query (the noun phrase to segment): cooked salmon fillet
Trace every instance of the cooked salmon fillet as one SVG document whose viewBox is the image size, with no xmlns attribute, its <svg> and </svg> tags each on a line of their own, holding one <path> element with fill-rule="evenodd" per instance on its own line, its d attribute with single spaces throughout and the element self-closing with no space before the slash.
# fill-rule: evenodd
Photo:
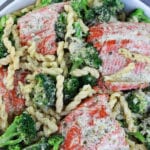
<svg viewBox="0 0 150 150">
<path fill-rule="evenodd" d="M 29 41 L 30 42 L 34 41 L 36 43 L 37 47 L 37 51 L 45 55 L 46 54 L 55 54 L 57 46 L 56 41 L 55 24 L 59 15 L 60 12 L 63 11 L 64 5 L 67 3 L 55 3 L 57 4 L 52 4 L 46 7 L 36 10 L 32 11 L 20 18 L 19 17 L 18 23 L 20 38 L 21 44 L 23 45 L 27 45 Z"/>
<path fill-rule="evenodd" d="M 62 143 L 61 150 L 110 150 L 110 146 L 112 150 L 128 150 L 129 148 L 128 144 L 126 143 L 124 130 L 120 127 L 119 123 L 110 117 L 110 111 L 108 107 L 108 102 L 107 104 L 108 96 L 104 94 L 102 95 L 96 95 L 92 97 L 87 99 L 80 105 L 67 116 L 64 119 L 61 123 L 59 132 L 65 137 L 65 138 L 63 145 Z"/>
<path fill-rule="evenodd" d="M 111 23 L 105 24 L 107 23 L 100 24 L 90 27 L 89 31 L 88 42 L 92 42 L 99 52 L 101 58 L 103 62 L 102 68 L 102 72 L 101 72 L 105 79 L 105 75 L 106 76 L 108 77 L 112 75 L 116 75 L 115 79 L 112 78 L 105 81 L 106 85 L 109 88 L 116 91 L 134 89 L 147 87 L 150 82 L 150 76 L 149 78 L 150 70 L 150 24 L 142 23 L 116 22 L 118 23 Z M 130 63 L 135 64 L 133 68 L 123 73 L 118 76 L 118 73 L 128 67 Z M 124 48 L 126 52 L 124 54 L 120 49 L 120 48 Z"/>
<path fill-rule="evenodd" d="M 23 110 L 25 106 L 25 102 L 24 98 L 20 95 L 18 93 L 19 85 L 18 87 L 19 82 L 25 83 L 23 82 L 25 82 L 25 78 L 28 73 L 28 72 L 23 70 L 21 71 L 17 71 L 15 72 L 14 83 L 14 89 L 12 90 L 8 90 L 5 85 L 5 78 L 7 75 L 7 69 L 6 69 L 2 67 L 0 67 L 0 95 L 1 95 L 3 100 L 5 104 L 6 112 L 7 112 L 9 116 L 16 115 L 20 114 Z"/>
</svg>

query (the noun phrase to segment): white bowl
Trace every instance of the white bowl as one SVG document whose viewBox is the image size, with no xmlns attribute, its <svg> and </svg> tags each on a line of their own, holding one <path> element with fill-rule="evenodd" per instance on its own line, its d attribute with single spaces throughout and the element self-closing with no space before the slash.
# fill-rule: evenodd
<svg viewBox="0 0 150 150">
<path fill-rule="evenodd" d="M 25 7 L 34 3 L 36 0 L 23 0 L 25 1 L 19 0 L 14 0 L 13 2 L 3 9 L 2 10 L 1 12 L 0 10 L 0 17 L 6 14 L 12 13 L 13 12 L 17 10 Z M 0 0 L 0 5 L 4 2 L 7 0 Z"/>
<path fill-rule="evenodd" d="M 145 12 L 146 15 L 150 17 L 150 7 L 145 4 L 139 0 L 121 0 L 124 2 L 125 6 L 125 11 L 129 12 L 136 8 L 142 8 Z M 20 8 L 22 8 L 26 6 L 35 2 L 37 0 L 23 0 L 25 1 L 19 0 L 14 0 L 14 2 L 13 2 L 0 12 L 0 16 L 2 16 L 6 14 L 10 13 Z M 2 1 L 7 1 L 5 0 L 0 0 L 0 5 Z"/>
<path fill-rule="evenodd" d="M 128 12 L 129 12 L 137 8 L 142 8 L 145 12 L 146 15 L 150 17 L 150 7 L 141 1 L 139 0 L 122 0 L 122 1 L 125 5 L 125 11 Z"/>
</svg>

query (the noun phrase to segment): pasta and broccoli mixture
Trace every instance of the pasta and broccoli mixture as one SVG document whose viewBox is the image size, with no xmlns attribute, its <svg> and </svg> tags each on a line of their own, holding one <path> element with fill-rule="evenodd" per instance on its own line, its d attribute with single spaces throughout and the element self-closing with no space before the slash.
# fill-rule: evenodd
<svg viewBox="0 0 150 150">
<path fill-rule="evenodd" d="M 124 13 L 124 4 L 119 0 L 73 0 L 69 1 L 57 0 L 37 0 L 35 4 L 13 13 L 0 18 L 0 149 L 9 150 L 93 150 L 101 149 L 105 150 L 150 150 L 150 79 L 149 75 L 150 71 L 150 18 L 147 17 L 142 9 L 138 8 L 129 14 Z"/>
</svg>

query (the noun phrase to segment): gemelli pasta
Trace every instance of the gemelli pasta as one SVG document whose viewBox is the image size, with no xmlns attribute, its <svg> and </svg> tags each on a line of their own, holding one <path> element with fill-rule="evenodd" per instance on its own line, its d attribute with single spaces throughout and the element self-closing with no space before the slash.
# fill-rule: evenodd
<svg viewBox="0 0 150 150">
<path fill-rule="evenodd" d="M 149 83 L 150 47 L 150 25 L 146 16 L 146 24 L 138 18 L 139 11 L 144 16 L 144 12 L 140 9 L 135 10 L 133 14 L 126 15 L 123 9 L 124 5 L 121 1 L 105 0 L 100 1 L 94 0 L 70 0 L 72 1 L 54 0 L 37 0 L 36 3 L 27 7 L 0 18 L 0 149 L 13 150 L 23 150 L 38 149 L 45 150 L 49 149 L 58 150 L 95 150 L 99 149 L 116 150 L 149 150 L 150 143 L 149 117 L 150 95 Z M 121 20 L 120 16 L 125 16 Z"/>
</svg>

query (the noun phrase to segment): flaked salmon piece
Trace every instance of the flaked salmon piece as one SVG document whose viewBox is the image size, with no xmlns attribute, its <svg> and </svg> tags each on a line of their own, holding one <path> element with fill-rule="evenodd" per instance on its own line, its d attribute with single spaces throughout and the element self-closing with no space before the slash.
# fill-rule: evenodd
<svg viewBox="0 0 150 150">
<path fill-rule="evenodd" d="M 89 32 L 90 30 L 90 35 L 88 38 L 89 41 L 93 41 L 95 45 L 97 43 L 103 47 L 99 47 L 99 45 L 97 48 L 103 49 L 103 52 L 107 52 L 106 53 L 112 49 L 113 50 L 115 49 L 111 46 L 115 46 L 116 48 L 120 47 L 121 44 L 124 48 L 124 46 L 129 46 L 126 48 L 130 48 L 131 45 L 132 47 L 132 51 L 138 52 L 136 51 L 138 51 L 142 53 L 142 54 L 147 53 L 149 53 L 150 56 L 150 52 L 146 51 L 149 49 L 149 34 L 150 30 L 149 28 L 149 24 L 140 23 L 140 26 L 139 23 L 121 22 L 115 22 L 117 23 L 100 24 L 90 27 Z M 145 44 L 143 46 L 143 42 L 147 44 Z M 144 35 L 144 40 L 143 38 Z M 142 42 L 142 46 L 141 44 Z M 136 41 L 138 42 L 135 42 Z M 142 49 L 139 49 L 140 48 Z"/>
<path fill-rule="evenodd" d="M 61 122 L 59 131 L 65 138 L 64 142 L 61 147 L 60 149 L 63 150 L 102 150 L 100 149 L 106 150 L 110 150 L 111 146 L 111 150 L 115 150 L 119 149 L 124 150 L 128 150 L 129 148 L 128 144 L 126 143 L 124 130 L 121 128 L 118 122 L 110 117 L 110 111 L 108 107 L 108 102 L 107 104 L 108 96 L 104 94 L 102 95 L 96 95 L 92 97 L 87 99 L 80 105 L 67 116 L 66 116 L 62 122 Z"/>
<path fill-rule="evenodd" d="M 30 42 L 34 41 L 36 43 L 38 52 L 44 54 L 42 55 L 51 54 L 55 54 L 57 47 L 56 41 L 55 24 L 59 15 L 60 12 L 62 12 L 66 3 L 64 2 L 65 3 L 60 3 L 52 4 L 46 7 L 30 12 L 24 16 L 20 18 L 19 17 L 18 24 L 20 37 L 20 41 L 22 45 L 27 45 L 29 41 Z"/>
<path fill-rule="evenodd" d="M 12 90 L 7 90 L 6 86 L 5 85 L 4 79 L 7 75 L 7 70 L 2 67 L 0 69 L 0 95 L 1 95 L 3 100 L 5 104 L 5 106 L 6 112 L 7 112 L 9 116 L 16 115 L 20 114 L 23 110 L 25 106 L 25 102 L 24 98 L 20 95 L 18 93 L 18 89 L 19 89 L 18 85 L 19 81 L 23 83 L 25 82 L 25 78 L 28 73 L 27 71 L 16 71 L 14 79 L 14 89 Z"/>
<path fill-rule="evenodd" d="M 106 81 L 108 82 L 103 82 L 103 83 L 105 86 L 106 87 L 111 90 L 113 91 L 117 91 L 116 92 L 121 90 L 124 91 L 126 90 L 139 89 L 137 88 L 141 89 L 145 88 L 149 86 L 149 83 L 142 83 L 128 82 L 112 82 Z M 105 90 L 106 92 L 106 89 Z"/>
<path fill-rule="evenodd" d="M 150 78 L 148 77 L 150 72 L 150 57 L 149 59 L 150 53 L 150 24 L 142 23 L 134 23 L 118 22 L 116 23 L 110 23 L 106 24 L 106 23 L 96 25 L 92 27 L 90 27 L 89 31 L 88 42 L 91 42 L 97 49 L 103 62 L 102 67 L 102 72 L 101 72 L 105 79 L 105 76 L 109 76 L 117 74 L 120 70 L 122 70 L 127 67 L 130 63 L 134 63 L 135 65 L 134 69 L 129 71 L 124 74 L 123 74 L 114 80 L 112 81 L 107 81 L 110 85 L 106 84 L 112 91 L 115 84 L 116 85 L 118 85 L 118 89 L 115 85 L 115 90 L 122 90 L 135 89 L 145 87 L 140 85 L 146 85 L 150 82 Z M 128 50 L 132 56 L 132 54 L 135 54 L 141 55 L 141 59 L 135 60 L 124 56 L 119 50 L 120 48 L 124 48 Z M 143 61 L 143 60 L 142 56 L 146 56 L 147 60 Z"/>
</svg>

